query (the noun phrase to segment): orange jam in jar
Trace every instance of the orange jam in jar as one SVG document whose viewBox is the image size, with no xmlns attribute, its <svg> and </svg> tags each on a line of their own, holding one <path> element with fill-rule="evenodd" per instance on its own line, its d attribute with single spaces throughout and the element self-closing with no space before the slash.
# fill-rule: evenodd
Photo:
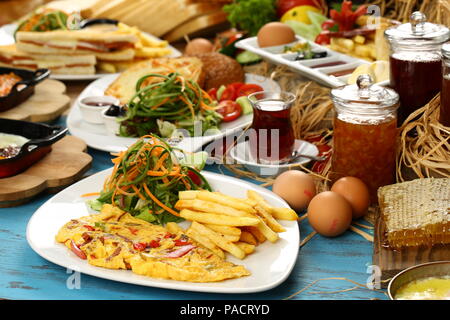
<svg viewBox="0 0 450 320">
<path fill-rule="evenodd" d="M 339 119 L 337 116 L 334 121 L 333 148 L 332 166 L 333 176 L 332 178 L 337 179 L 346 176 L 351 176 L 359 178 L 367 184 L 371 195 L 371 201 L 375 204 L 377 197 L 377 189 L 382 186 L 394 183 L 395 171 L 396 144 L 397 130 L 397 119 L 393 117 L 384 121 L 371 123 L 354 121 L 350 119 Z"/>
<path fill-rule="evenodd" d="M 341 177 L 350 176 L 359 178 L 368 186 L 373 204 L 377 203 L 377 191 L 379 187 L 394 183 L 396 158 L 397 120 L 398 94 L 393 90 L 380 87 L 372 84 L 372 80 L 369 75 L 361 75 L 358 79 L 357 84 L 334 89 L 331 93 L 336 113 L 334 121 L 331 178 L 333 182 Z"/>
</svg>

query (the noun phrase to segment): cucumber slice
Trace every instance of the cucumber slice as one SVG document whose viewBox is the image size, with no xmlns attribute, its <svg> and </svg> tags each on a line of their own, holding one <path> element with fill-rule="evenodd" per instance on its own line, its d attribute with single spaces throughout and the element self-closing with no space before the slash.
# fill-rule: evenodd
<svg viewBox="0 0 450 320">
<path fill-rule="evenodd" d="M 253 113 L 253 108 L 251 104 L 249 99 L 245 96 L 243 96 L 236 99 L 236 101 L 241 107 L 244 115 Z"/>
<path fill-rule="evenodd" d="M 217 92 L 216 96 L 218 101 L 219 101 L 222 95 L 222 94 L 226 88 L 226 86 L 225 85 L 221 85 L 217 91 Z"/>
<path fill-rule="evenodd" d="M 321 26 L 327 19 L 328 18 L 319 13 L 312 11 L 308 11 L 307 14 L 309 18 L 311 21 L 312 27 L 313 25 L 318 35 L 322 30 Z"/>
<path fill-rule="evenodd" d="M 252 52 L 248 51 L 243 51 L 236 56 L 236 60 L 241 64 L 250 64 L 258 62 L 262 60 L 260 56 Z"/>
</svg>

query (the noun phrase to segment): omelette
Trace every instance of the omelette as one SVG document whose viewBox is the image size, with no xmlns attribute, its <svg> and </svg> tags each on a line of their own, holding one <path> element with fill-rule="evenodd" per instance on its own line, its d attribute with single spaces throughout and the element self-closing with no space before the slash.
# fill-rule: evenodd
<svg viewBox="0 0 450 320">
<path fill-rule="evenodd" d="M 75 254 L 80 258 L 95 266 L 113 269 L 128 269 L 137 274 L 158 278 L 195 282 L 214 282 L 251 275 L 245 267 L 228 262 L 194 241 L 185 234 L 180 232 L 176 234 L 168 232 L 164 227 L 152 224 L 136 218 L 114 206 L 105 203 L 100 213 L 71 220 L 60 229 L 56 237 L 56 241 L 64 244 Z"/>
</svg>

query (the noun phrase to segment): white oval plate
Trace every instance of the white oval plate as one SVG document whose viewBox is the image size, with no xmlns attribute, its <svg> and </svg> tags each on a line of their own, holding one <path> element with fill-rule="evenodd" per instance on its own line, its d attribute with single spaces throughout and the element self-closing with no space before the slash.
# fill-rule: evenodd
<svg viewBox="0 0 450 320">
<path fill-rule="evenodd" d="M 109 134 L 104 124 L 92 124 L 88 123 L 82 119 L 81 113 L 78 105 L 78 101 L 89 96 L 103 96 L 104 92 L 111 83 L 116 79 L 118 75 L 108 75 L 89 84 L 82 92 L 73 104 L 67 119 L 67 126 L 71 134 L 85 141 L 89 147 L 103 151 L 110 152 L 117 152 L 125 150 L 137 140 L 136 138 L 130 138 L 117 136 Z M 208 136 L 184 138 L 177 146 L 179 148 L 189 152 L 194 152 L 201 148 L 203 145 L 221 137 L 232 134 L 237 131 L 244 128 L 252 122 L 252 114 L 242 116 L 231 122 L 224 122 L 220 124 L 220 132 L 222 133 Z M 273 91 L 281 91 L 280 86 L 272 80 L 265 77 L 252 74 L 246 74 L 245 82 L 259 84 L 264 90 Z"/>
<path fill-rule="evenodd" d="M 300 164 L 304 165 L 311 161 L 309 158 L 301 157 L 294 162 L 289 164 L 274 165 L 264 164 L 257 163 L 252 157 L 248 145 L 248 141 L 243 141 L 234 146 L 230 151 L 230 155 L 233 160 L 240 164 L 242 164 L 249 170 L 261 176 L 272 176 L 277 175 L 291 168 L 296 168 L 294 164 Z M 301 154 L 312 156 L 316 156 L 319 154 L 319 150 L 315 145 L 303 140 L 295 140 L 295 145 L 294 149 L 298 151 L 300 155 Z"/>
<path fill-rule="evenodd" d="M 86 206 L 86 198 L 79 197 L 83 194 L 100 190 L 106 177 L 111 173 L 111 169 L 107 169 L 83 180 L 62 191 L 43 204 L 32 216 L 27 227 L 27 240 L 32 249 L 43 258 L 63 267 L 101 278 L 122 282 L 146 286 L 189 291 L 224 293 L 248 293 L 268 290 L 282 283 L 290 274 L 296 262 L 299 249 L 300 236 L 297 221 L 278 221 L 286 228 L 286 232 L 280 234 L 280 239 L 275 243 L 265 242 L 257 247 L 255 252 L 241 261 L 227 254 L 227 260 L 237 264 L 243 265 L 251 272 L 251 276 L 214 283 L 194 283 L 153 278 L 138 275 L 126 270 L 114 270 L 96 267 L 91 265 L 85 260 L 80 259 L 63 245 L 55 241 L 55 237 L 59 229 L 71 219 L 76 219 L 94 212 Z M 246 197 L 247 190 L 254 190 L 261 194 L 271 205 L 281 207 L 288 207 L 287 203 L 267 189 L 235 178 L 208 172 L 203 172 L 204 176 L 210 183 L 213 189 L 228 195 L 238 197 Z M 189 222 L 182 222 L 186 227 Z"/>
<path fill-rule="evenodd" d="M 118 73 L 111 74 L 101 73 L 94 74 L 72 75 L 51 74 L 50 78 L 58 80 L 66 81 L 70 81 L 93 80 L 98 79 L 108 75 L 118 75 Z M 15 43 L 14 34 L 18 24 L 13 23 L 11 24 L 7 24 L 0 27 L 0 45 L 7 45 Z M 182 55 L 182 53 L 171 45 L 167 46 L 172 50 L 172 54 L 167 57 L 178 57 Z M 147 35 L 156 40 L 162 40 L 152 35 L 147 33 Z"/>
</svg>

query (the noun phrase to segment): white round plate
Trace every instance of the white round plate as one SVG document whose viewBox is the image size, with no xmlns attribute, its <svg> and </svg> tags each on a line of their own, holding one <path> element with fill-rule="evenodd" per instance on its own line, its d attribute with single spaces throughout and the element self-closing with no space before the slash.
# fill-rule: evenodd
<svg viewBox="0 0 450 320">
<path fill-rule="evenodd" d="M 111 169 L 107 169 L 85 179 L 60 192 L 45 203 L 32 215 L 27 227 L 27 240 L 32 249 L 42 257 L 58 265 L 93 276 L 128 283 L 146 286 L 180 290 L 205 292 L 226 293 L 248 293 L 268 290 L 282 283 L 290 274 L 296 262 L 299 249 L 300 236 L 297 221 L 278 221 L 285 227 L 286 232 L 280 233 L 280 239 L 274 243 L 267 241 L 257 246 L 256 251 L 241 261 L 227 254 L 227 260 L 237 264 L 243 265 L 251 272 L 250 276 L 213 283 L 194 283 L 153 278 L 138 275 L 128 270 L 113 270 L 92 266 L 85 260 L 80 259 L 62 244 L 55 241 L 55 237 L 59 229 L 71 219 L 75 219 L 93 213 L 86 205 L 86 198 L 79 197 L 87 192 L 95 192 L 101 189 L 105 178 L 111 173 Z M 261 194 L 271 205 L 279 207 L 288 207 L 287 203 L 267 189 L 235 178 L 208 172 L 202 172 L 213 189 L 234 197 L 246 197 L 247 190 L 254 190 Z M 190 222 L 182 222 L 186 227 Z"/>
<path fill-rule="evenodd" d="M 107 75 L 118 75 L 118 73 L 111 74 L 103 73 L 95 73 L 97 74 L 71 75 L 51 74 L 50 78 L 58 80 L 69 81 L 94 80 L 101 78 Z M 7 24 L 0 27 L 0 45 L 7 45 L 15 43 L 14 34 L 18 24 Z M 172 50 L 172 54 L 167 57 L 178 57 L 182 55 L 182 53 L 171 45 L 167 46 Z M 146 34 L 156 40 L 162 40 L 150 34 Z"/>
<path fill-rule="evenodd" d="M 294 165 L 299 164 L 304 165 L 311 161 L 309 158 L 301 157 L 292 163 L 288 164 L 273 165 L 261 164 L 255 161 L 250 153 L 249 142 L 247 141 L 243 141 L 238 143 L 230 149 L 230 154 L 231 158 L 239 164 L 243 164 L 247 169 L 261 176 L 272 176 L 277 175 L 291 168 L 299 168 Z M 294 150 L 297 150 L 299 154 L 302 154 L 312 156 L 317 156 L 319 152 L 318 148 L 313 144 L 306 141 L 300 140 L 295 140 Z"/>
<path fill-rule="evenodd" d="M 104 124 L 92 124 L 88 123 L 82 119 L 81 113 L 78 105 L 78 101 L 89 96 L 102 96 L 107 88 L 119 75 L 108 75 L 89 84 L 81 93 L 74 103 L 67 118 L 67 126 L 71 134 L 85 141 L 89 147 L 108 152 L 117 152 L 125 150 L 137 140 L 136 138 L 130 138 L 117 136 L 109 134 Z M 184 139 L 175 146 L 188 152 L 193 152 L 199 150 L 203 145 L 221 137 L 232 134 L 237 131 L 244 128 L 250 124 L 252 120 L 252 114 L 242 116 L 231 122 L 224 122 L 220 124 L 220 134 L 200 137 L 192 137 Z M 272 80 L 265 77 L 253 74 L 246 74 L 245 82 L 259 84 L 264 90 L 273 91 L 281 91 L 279 85 Z"/>
</svg>

